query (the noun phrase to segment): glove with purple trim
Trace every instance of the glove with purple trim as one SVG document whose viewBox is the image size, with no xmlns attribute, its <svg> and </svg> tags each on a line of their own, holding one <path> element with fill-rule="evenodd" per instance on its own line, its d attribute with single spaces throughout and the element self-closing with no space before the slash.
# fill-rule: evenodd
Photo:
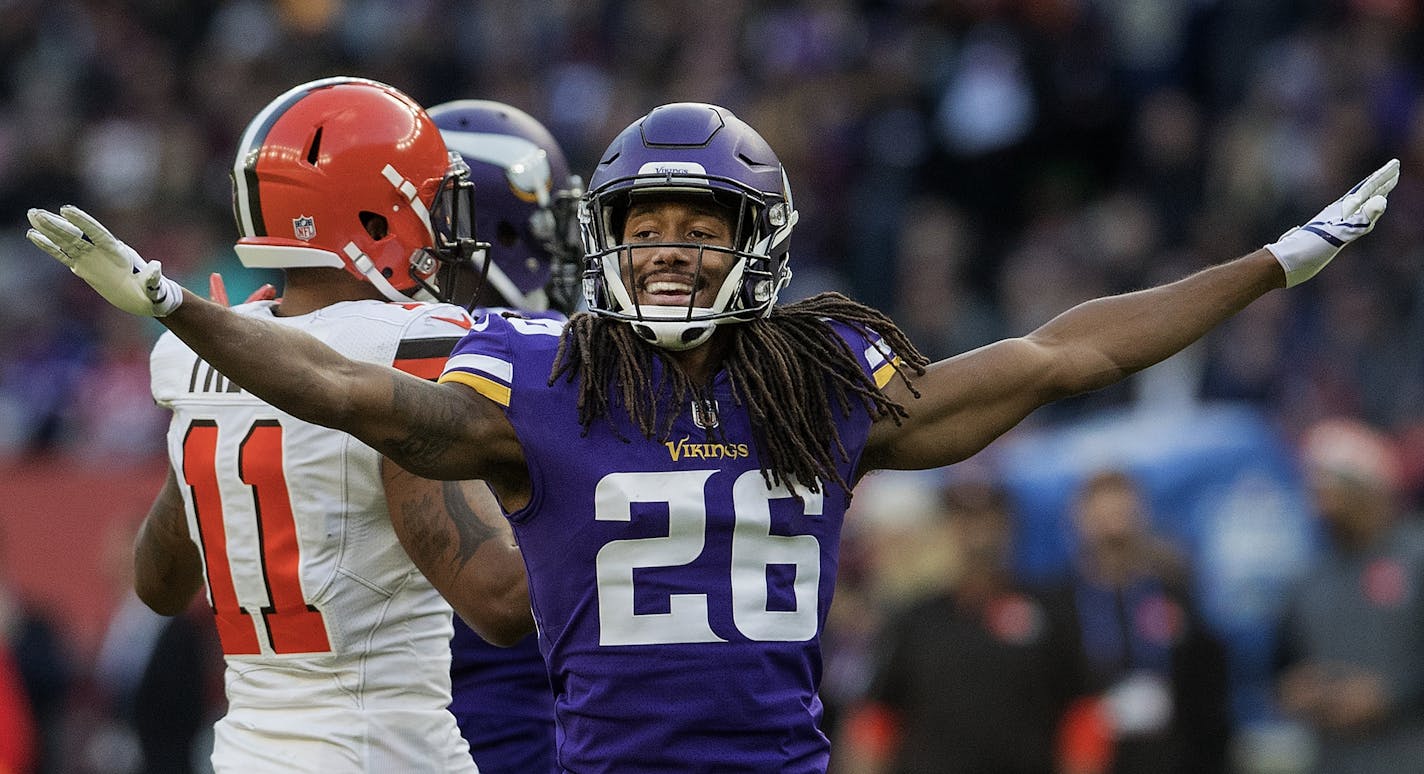
<svg viewBox="0 0 1424 774">
<path fill-rule="evenodd" d="M 179 306 L 184 298 L 181 286 L 162 275 L 159 261 L 145 261 L 137 252 L 115 237 L 100 223 L 77 207 L 65 205 L 58 215 L 42 209 L 29 209 L 27 216 L 32 228 L 25 234 L 31 242 L 62 263 L 117 308 L 135 315 L 153 317 L 166 316 Z"/>
<path fill-rule="evenodd" d="M 1392 159 L 1322 211 L 1308 223 L 1285 232 L 1278 240 L 1265 246 L 1276 258 L 1285 270 L 1288 287 L 1292 287 L 1314 276 L 1347 245 L 1372 230 L 1387 206 L 1387 196 L 1398 182 L 1400 167 L 1398 159 Z"/>
</svg>

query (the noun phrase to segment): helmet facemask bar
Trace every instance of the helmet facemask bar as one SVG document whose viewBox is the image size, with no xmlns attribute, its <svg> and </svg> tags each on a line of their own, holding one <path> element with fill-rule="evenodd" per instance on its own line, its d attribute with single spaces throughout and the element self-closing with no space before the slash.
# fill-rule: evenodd
<svg viewBox="0 0 1424 774">
<path fill-rule="evenodd" d="M 488 243 L 479 241 L 475 232 L 475 194 L 468 167 L 458 154 L 452 153 L 450 169 L 439 185 L 430 210 L 432 244 L 411 257 L 411 274 L 415 282 L 436 298 L 445 302 L 468 298 L 467 308 L 474 303 L 483 287 L 488 267 Z M 467 274 L 477 277 L 473 292 L 468 296 L 458 287 L 461 277 Z M 476 255 L 485 257 L 476 264 Z"/>
<path fill-rule="evenodd" d="M 576 307 L 580 299 L 579 290 L 584 257 L 580 233 L 579 208 L 583 193 L 581 180 L 576 175 L 570 178 L 571 188 L 555 191 L 547 211 L 553 217 L 549 225 L 550 233 L 547 238 L 535 232 L 550 257 L 550 277 L 546 287 L 551 307 L 567 313 Z"/>
<path fill-rule="evenodd" d="M 732 318 L 751 319 L 756 316 L 743 309 L 725 309 L 747 271 L 744 264 L 738 262 L 743 254 L 734 249 L 692 242 L 662 242 L 616 246 L 603 255 L 612 256 L 617 267 L 617 274 L 610 273 L 608 259 L 603 262 L 606 283 L 609 288 L 622 288 L 614 291 L 620 305 L 629 310 L 625 313 L 609 312 L 605 315 L 615 319 L 630 320 L 650 319 L 687 322 L 723 320 Z M 694 252 L 693 273 L 698 279 L 688 303 L 674 306 L 643 304 L 638 300 L 633 264 L 633 255 L 638 250 L 670 248 Z M 702 270 L 704 257 L 709 251 L 734 256 L 732 267 L 723 282 L 711 307 L 699 307 L 695 305 L 697 294 L 706 288 Z M 636 287 L 630 291 L 622 280 L 626 277 Z"/>
</svg>

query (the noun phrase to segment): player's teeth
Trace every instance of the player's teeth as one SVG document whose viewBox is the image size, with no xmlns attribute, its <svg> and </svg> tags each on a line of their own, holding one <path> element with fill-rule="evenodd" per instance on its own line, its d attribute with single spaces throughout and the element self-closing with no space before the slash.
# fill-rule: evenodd
<svg viewBox="0 0 1424 774">
<path fill-rule="evenodd" d="M 648 291 L 654 293 L 685 293 L 690 292 L 691 286 L 685 283 L 671 282 L 662 281 L 664 282 L 650 282 L 647 286 Z"/>
</svg>

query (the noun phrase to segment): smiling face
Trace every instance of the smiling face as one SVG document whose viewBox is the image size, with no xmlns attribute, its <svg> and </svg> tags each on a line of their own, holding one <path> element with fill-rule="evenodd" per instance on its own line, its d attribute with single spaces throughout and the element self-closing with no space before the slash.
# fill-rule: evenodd
<svg viewBox="0 0 1424 774">
<path fill-rule="evenodd" d="M 734 224 L 727 211 L 710 203 L 693 199 L 661 199 L 631 206 L 621 234 L 621 243 L 630 246 L 631 270 L 625 270 L 623 279 L 631 296 L 641 305 L 710 308 L 736 258 L 732 253 L 719 250 L 700 250 L 690 246 L 670 246 L 664 243 L 685 243 L 731 248 L 733 241 Z"/>
</svg>

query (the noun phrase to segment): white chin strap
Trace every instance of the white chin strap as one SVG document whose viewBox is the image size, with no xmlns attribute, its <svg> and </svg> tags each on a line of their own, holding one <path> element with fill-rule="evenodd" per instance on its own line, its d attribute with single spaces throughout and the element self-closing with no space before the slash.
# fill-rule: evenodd
<svg viewBox="0 0 1424 774">
<path fill-rule="evenodd" d="M 642 319 L 626 321 L 633 327 L 636 336 L 653 345 L 672 351 L 688 350 L 704 343 L 710 338 L 720 321 L 706 320 L 687 321 L 689 311 L 687 307 L 677 306 L 646 306 L 641 306 Z M 711 314 L 712 310 L 695 306 L 691 311 L 693 316 Z"/>
<path fill-rule="evenodd" d="M 408 294 L 402 292 L 393 287 L 371 260 L 353 241 L 345 246 L 344 251 L 351 262 L 365 277 L 369 283 L 376 287 L 386 299 L 394 302 L 433 301 L 437 300 L 427 291 L 418 285 Z"/>
</svg>

